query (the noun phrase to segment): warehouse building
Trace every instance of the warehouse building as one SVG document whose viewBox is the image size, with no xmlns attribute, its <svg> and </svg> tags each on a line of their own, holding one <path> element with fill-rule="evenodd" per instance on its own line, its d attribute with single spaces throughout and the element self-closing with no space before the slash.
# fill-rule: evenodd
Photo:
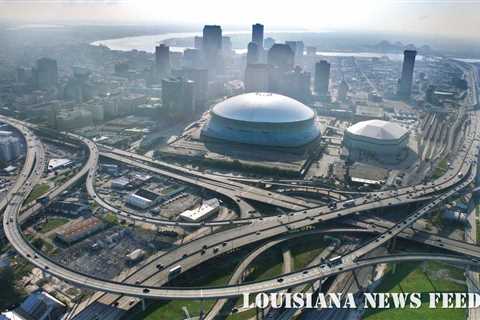
<svg viewBox="0 0 480 320">
<path fill-rule="evenodd" d="M 202 221 L 206 219 L 212 215 L 218 212 L 220 208 L 220 203 L 218 199 L 214 198 L 203 202 L 202 205 L 194 209 L 187 210 L 180 214 L 180 218 L 189 222 L 197 222 Z"/>
</svg>

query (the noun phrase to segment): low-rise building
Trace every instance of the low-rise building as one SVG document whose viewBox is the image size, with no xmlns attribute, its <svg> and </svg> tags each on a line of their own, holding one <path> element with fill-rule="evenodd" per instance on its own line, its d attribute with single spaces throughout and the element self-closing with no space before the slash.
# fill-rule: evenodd
<svg viewBox="0 0 480 320">
<path fill-rule="evenodd" d="M 143 189 L 140 189 L 135 192 L 132 193 L 127 196 L 127 201 L 125 202 L 131 206 L 136 207 L 142 209 L 146 209 L 150 207 L 156 203 L 160 198 L 160 195 L 151 191 Z"/>
<path fill-rule="evenodd" d="M 44 291 L 37 291 L 28 296 L 20 306 L 11 311 L 3 312 L 0 316 L 0 320 L 58 320 L 63 319 L 66 311 L 66 305 L 51 295 Z"/>
<path fill-rule="evenodd" d="M 111 180 L 111 187 L 114 189 L 126 189 L 130 183 L 130 181 L 128 178 L 124 177 L 121 177 Z"/>
<path fill-rule="evenodd" d="M 91 217 L 86 219 L 81 219 L 75 222 L 70 224 L 64 228 L 60 231 L 56 232 L 56 238 L 61 241 L 67 244 L 71 244 L 81 240 L 105 228 L 106 225 L 99 219 L 95 217 Z"/>
<path fill-rule="evenodd" d="M 205 201 L 198 207 L 194 209 L 187 210 L 180 214 L 180 218 L 187 221 L 192 222 L 197 222 L 202 221 L 214 214 L 218 212 L 220 208 L 220 203 L 218 199 L 214 198 Z"/>
</svg>

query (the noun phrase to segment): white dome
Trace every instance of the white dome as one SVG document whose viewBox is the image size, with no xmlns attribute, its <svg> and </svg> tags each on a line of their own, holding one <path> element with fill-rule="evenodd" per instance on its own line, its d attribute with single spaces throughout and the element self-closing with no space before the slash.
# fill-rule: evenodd
<svg viewBox="0 0 480 320">
<path fill-rule="evenodd" d="M 396 140 L 400 139 L 405 136 L 408 132 L 406 129 L 395 123 L 381 120 L 369 120 L 356 123 L 347 129 L 347 132 L 353 135 L 358 136 L 362 136 L 368 138 L 379 140 Z"/>
<path fill-rule="evenodd" d="M 233 120 L 250 122 L 267 123 L 285 123 L 305 121 L 313 118 L 315 114 L 313 110 L 299 101 L 293 99 L 279 94 L 258 92 L 259 93 L 248 93 L 239 95 L 228 99 L 216 105 L 212 110 L 213 113 L 220 117 Z"/>
</svg>

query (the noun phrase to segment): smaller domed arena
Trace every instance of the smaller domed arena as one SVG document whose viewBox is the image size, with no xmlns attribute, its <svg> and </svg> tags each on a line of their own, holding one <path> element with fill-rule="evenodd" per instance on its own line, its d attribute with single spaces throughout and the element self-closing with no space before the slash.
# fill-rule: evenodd
<svg viewBox="0 0 480 320">
<path fill-rule="evenodd" d="M 348 148 L 352 150 L 357 150 L 380 155 L 399 155 L 407 146 L 409 137 L 409 133 L 406 129 L 395 123 L 381 120 L 370 120 L 366 121 L 358 122 L 345 130 L 343 144 Z"/>
</svg>

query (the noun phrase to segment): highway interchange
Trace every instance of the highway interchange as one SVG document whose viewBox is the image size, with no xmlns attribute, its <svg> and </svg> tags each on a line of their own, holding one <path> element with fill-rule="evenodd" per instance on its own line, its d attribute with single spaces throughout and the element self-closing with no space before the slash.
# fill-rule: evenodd
<svg viewBox="0 0 480 320">
<path fill-rule="evenodd" d="M 457 243 L 453 240 L 432 236 L 425 236 L 422 241 L 422 233 L 412 233 L 411 228 L 419 218 L 468 187 L 476 177 L 479 141 L 478 116 L 474 112 L 469 114 L 472 124 L 464 134 L 463 145 L 452 163 L 452 168 L 440 178 L 425 184 L 357 196 L 352 207 L 344 206 L 347 200 L 338 201 L 338 208 L 330 208 L 249 185 L 239 181 L 183 168 L 120 150 L 97 145 L 88 139 L 71 134 L 66 134 L 69 139 L 80 141 L 88 151 L 88 158 L 81 170 L 64 184 L 49 194 L 51 200 L 86 177 L 86 185 L 89 196 L 102 207 L 123 217 L 160 225 L 209 226 L 223 226 L 228 228 L 203 237 L 164 254 L 152 258 L 122 282 L 100 279 L 71 270 L 54 262 L 29 244 L 22 234 L 19 221 L 22 203 L 41 178 L 45 168 L 45 154 L 42 143 L 32 132 L 28 124 L 1 116 L 1 121 L 12 125 L 24 135 L 27 146 L 26 160 L 16 183 L 12 188 L 5 202 L 3 221 L 6 236 L 18 252 L 38 268 L 68 282 L 113 294 L 101 296 L 102 302 L 121 304 L 123 296 L 159 299 L 199 299 L 237 297 L 246 292 L 250 293 L 276 291 L 306 283 L 325 277 L 379 263 L 419 260 L 441 260 L 477 269 L 479 265 L 480 251 L 473 245 Z M 278 236 L 287 235 L 304 230 L 313 225 L 320 227 L 324 223 L 349 216 L 360 227 L 351 231 L 368 228 L 367 232 L 377 232 L 378 236 L 344 256 L 341 264 L 334 266 L 323 264 L 264 281 L 213 288 L 171 288 L 163 287 L 168 281 L 168 269 L 179 264 L 186 271 L 210 259 L 244 246 Z M 241 219 L 203 223 L 182 223 L 137 215 L 116 208 L 104 201 L 95 191 L 95 176 L 99 157 L 103 157 L 213 191 L 226 197 L 237 203 L 242 212 Z M 390 255 L 386 257 L 361 258 L 368 253 L 397 236 L 411 238 L 466 255 L 462 256 L 423 254 Z M 402 221 L 396 224 L 385 222 L 373 229 L 373 223 L 362 222 L 360 213 L 379 208 L 388 208 L 412 202 L 425 202 L 422 206 Z M 245 200 L 261 202 L 293 211 L 287 214 L 270 217 L 247 217 L 253 209 Z M 41 204 L 28 209 L 32 214 L 40 209 Z"/>
</svg>

